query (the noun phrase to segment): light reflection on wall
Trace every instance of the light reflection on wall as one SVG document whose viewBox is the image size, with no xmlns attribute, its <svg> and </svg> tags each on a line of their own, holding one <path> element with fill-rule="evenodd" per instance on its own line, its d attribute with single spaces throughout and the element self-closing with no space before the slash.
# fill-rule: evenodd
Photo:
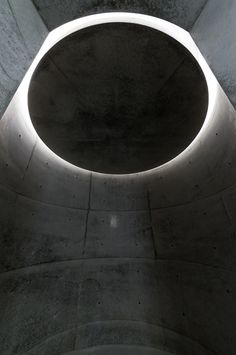
<svg viewBox="0 0 236 355">
<path fill-rule="evenodd" d="M 118 219 L 116 215 L 112 215 L 110 221 L 110 226 L 111 228 L 116 229 L 118 226 Z"/>
<path fill-rule="evenodd" d="M 64 38 L 72 33 L 87 27 L 100 24 L 116 22 L 133 23 L 140 25 L 147 26 L 162 32 L 172 37 L 185 47 L 194 57 L 199 64 L 204 74 L 207 83 L 209 96 L 208 109 L 204 123 L 199 133 L 190 145 L 181 153 L 176 157 L 168 162 L 151 170 L 133 174 L 127 174 L 123 176 L 132 175 L 139 176 L 145 174 L 151 173 L 158 170 L 162 170 L 173 164 L 178 164 L 186 155 L 189 150 L 195 149 L 198 145 L 201 138 L 214 119 L 219 86 L 217 81 L 211 70 L 188 32 L 177 26 L 161 19 L 145 15 L 132 13 L 124 13 L 117 12 L 113 13 L 107 13 L 89 16 L 78 19 L 61 26 L 50 33 L 44 43 L 22 82 L 13 101 L 21 112 L 22 122 L 30 135 L 37 137 L 37 148 L 45 154 L 50 156 L 59 163 L 65 165 L 69 168 L 73 166 L 75 168 L 72 164 L 64 160 L 51 151 L 39 137 L 31 121 L 28 106 L 28 92 L 31 79 L 37 66 L 46 53 L 57 43 Z M 78 173 L 88 172 L 87 170 L 77 167 Z M 115 175 L 92 172 L 95 174 L 104 176 Z"/>
</svg>

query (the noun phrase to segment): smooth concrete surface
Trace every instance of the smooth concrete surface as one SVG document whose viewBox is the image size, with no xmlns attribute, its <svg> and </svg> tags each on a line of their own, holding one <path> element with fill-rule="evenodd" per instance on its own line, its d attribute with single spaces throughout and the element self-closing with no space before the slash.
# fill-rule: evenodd
<svg viewBox="0 0 236 355">
<path fill-rule="evenodd" d="M 120 346 L 106 346 L 99 348 L 95 348 L 78 352 L 77 351 L 69 353 L 65 355 L 77 355 L 81 354 L 82 355 L 90 354 L 101 355 L 120 355 L 121 353 L 125 355 L 135 355 L 133 354 L 142 355 L 171 355 L 171 353 L 157 350 L 151 348 L 141 347 L 136 347 L 126 346 L 128 347 Z"/>
<path fill-rule="evenodd" d="M 123 1 L 101 0 L 97 1 L 59 0 L 34 0 L 34 4 L 42 17 L 42 21 L 32 6 L 31 0 L 2 0 L 0 6 L 1 45 L 0 90 L 0 115 L 2 115 L 32 60 L 30 53 L 34 57 L 47 33 L 47 28 L 52 29 L 66 22 L 85 15 L 110 11 L 128 11 L 144 13 L 165 19 L 191 31 L 195 40 L 231 101 L 236 107 L 235 88 L 235 7 L 235 0 L 222 1 L 210 0 L 185 1 L 187 0 L 163 1 L 151 0 L 147 1 L 131 0 Z M 10 45 L 8 48 L 8 38 L 10 38 Z"/>
<path fill-rule="evenodd" d="M 123 11 L 141 13 L 158 17 L 176 24 L 186 29 L 190 29 L 200 14 L 205 5 L 208 0 L 137 0 L 127 0 L 123 1 L 105 0 L 54 0 L 55 1 L 47 0 L 33 0 L 33 1 L 42 17 L 50 30 L 51 30 L 67 22 L 83 16 L 99 13 L 118 11 L 125 12 Z"/>
<path fill-rule="evenodd" d="M 174 158 L 189 146 L 200 130 L 206 117 L 208 102 L 208 91 L 205 78 L 196 60 L 185 48 L 172 38 L 160 32 L 150 28 L 133 24 L 110 23 L 86 28 L 57 43 L 43 58 L 36 69 L 29 91 L 29 108 L 32 121 L 38 134 L 48 147 L 64 159 L 82 168 L 103 173 L 121 174 L 134 173 L 154 168 Z"/>
<path fill-rule="evenodd" d="M 192 35 L 218 79 L 227 94 L 236 108 L 236 73 L 235 69 L 236 65 L 236 41 L 235 43 L 236 33 L 235 19 L 236 13 L 236 2 L 233 0 L 227 0 L 223 1 L 219 0 L 208 0 L 208 1 L 201 15 L 196 22 L 191 31 Z"/>
<path fill-rule="evenodd" d="M 234 330 L 236 325 L 235 308 L 235 183 L 236 165 L 235 138 L 235 112 L 221 89 L 217 86 L 217 103 L 210 121 L 197 142 L 181 159 L 148 174 L 120 176 L 101 175 L 84 171 L 56 158 L 54 154 L 46 149 L 30 129 L 22 99 L 23 83 L 0 123 L 1 142 L 1 271 L 1 340 L 0 345 L 2 354 L 63 354 L 75 351 L 89 353 L 95 349 L 101 353 L 106 345 L 139 347 L 140 352 L 146 347 L 181 355 L 234 354 L 235 346 Z"/>
<path fill-rule="evenodd" d="M 47 28 L 52 29 L 70 20 L 90 14 L 108 11 L 128 11 L 144 13 L 165 19 L 191 31 L 195 40 L 234 106 L 236 105 L 235 90 L 235 9 L 235 0 L 222 1 L 211 0 L 185 1 L 187 0 L 164 1 L 151 0 L 147 1 L 129 0 L 123 2 L 104 0 L 97 1 L 59 0 L 34 0 L 34 3 L 43 19 L 44 23 L 32 7 L 31 0 L 8 0 L 2 0 L 0 7 L 1 42 L 0 93 L 0 115 L 2 115 L 27 69 L 32 60 L 29 53 L 35 55 L 47 33 Z M 8 48 L 8 38 L 12 39 Z M 24 42 L 21 35 L 25 37 Z"/>
<path fill-rule="evenodd" d="M 181 158 L 149 173 L 118 176 L 98 174 L 84 171 L 61 160 L 46 148 L 31 128 L 27 111 L 23 100 L 25 87 L 23 81 L 0 123 L 0 230 L 1 240 L 0 311 L 0 353 L 4 355 L 26 354 L 31 355 L 86 354 L 104 354 L 112 350 L 112 355 L 122 348 L 121 353 L 134 354 L 151 351 L 182 355 L 234 355 L 236 346 L 235 332 L 236 324 L 236 217 L 236 156 L 235 141 L 236 137 L 235 112 L 221 88 L 217 85 L 215 106 L 210 118 L 196 141 Z"/>
<path fill-rule="evenodd" d="M 231 101 L 236 108 L 235 68 L 236 48 L 235 44 L 236 30 L 235 22 L 236 10 L 236 2 L 233 0 L 167 0 L 147 0 L 149 1 L 135 0 L 118 1 L 108 0 L 79 0 L 53 0 L 33 0 L 48 28 L 52 29 L 66 22 L 79 17 L 95 13 L 110 11 L 127 11 L 143 13 L 165 19 L 182 27 L 190 31 L 196 42 Z"/>
<path fill-rule="evenodd" d="M 18 87 L 28 67 L 29 67 L 48 33 L 47 29 L 31 1 L 32 0 L 1 0 L 0 7 L 0 74 L 0 118 L 2 116 L 14 93 Z"/>
</svg>

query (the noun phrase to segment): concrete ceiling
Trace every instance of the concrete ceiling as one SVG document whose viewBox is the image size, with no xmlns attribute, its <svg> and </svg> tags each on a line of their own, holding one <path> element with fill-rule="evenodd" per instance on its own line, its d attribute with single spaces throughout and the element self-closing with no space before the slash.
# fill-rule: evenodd
<svg viewBox="0 0 236 355">
<path fill-rule="evenodd" d="M 121 24 L 117 23 L 90 27 L 71 36 L 59 44 L 43 59 L 34 76 L 29 93 L 29 104 L 31 117 L 39 135 L 51 149 L 66 160 L 80 167 L 99 172 L 123 174 L 138 172 L 156 167 L 175 157 L 189 145 L 198 133 L 206 116 L 208 100 L 208 91 L 204 77 L 197 63 L 190 53 L 176 41 L 152 29 L 132 24 Z"/>
<path fill-rule="evenodd" d="M 124 1 L 118 0 L 43 0 L 32 0 L 50 30 L 66 22 L 70 21 L 79 17 L 97 13 L 113 11 L 122 11 L 137 12 L 147 14 L 165 19 L 178 25 L 186 29 L 190 29 L 193 25 L 207 2 L 207 0 L 126 0 Z"/>
<path fill-rule="evenodd" d="M 122 352 L 140 354 L 168 352 L 178 355 L 235 355 L 236 303 L 236 188 L 235 113 L 222 90 L 218 87 L 218 97 L 213 125 L 209 126 L 195 151 L 191 151 L 181 164 L 148 175 L 144 178 L 98 176 L 92 173 L 83 173 L 74 167 L 62 163 L 40 149 L 24 124 L 24 114 L 19 97 L 12 103 L 0 123 L 0 353 L 4 355 L 44 355 L 106 353 Z M 48 27 L 52 28 L 79 15 L 119 8 L 155 14 L 189 28 L 194 23 L 192 33 L 234 104 L 236 91 L 235 48 L 236 28 L 235 24 L 236 0 L 209 0 L 197 20 L 203 3 L 195 1 L 114 1 L 70 1 L 44 0 L 37 3 Z M 0 105 L 6 107 L 32 59 L 30 50 L 38 48 L 47 32 L 30 0 L 2 0 L 0 6 L 1 45 L 0 58 Z M 37 42 L 36 27 L 40 35 Z M 157 4 L 161 4 L 157 13 Z"/>
</svg>

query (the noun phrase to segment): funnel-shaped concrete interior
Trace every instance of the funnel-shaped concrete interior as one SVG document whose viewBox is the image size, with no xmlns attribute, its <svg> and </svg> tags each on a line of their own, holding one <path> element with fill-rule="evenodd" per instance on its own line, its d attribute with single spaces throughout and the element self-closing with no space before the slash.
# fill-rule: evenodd
<svg viewBox="0 0 236 355">
<path fill-rule="evenodd" d="M 235 355 L 236 303 L 236 113 L 189 33 L 161 19 L 131 12 L 108 12 L 77 19 L 51 32 L 38 53 L 0 122 L 0 355 L 7 355 L 195 355 Z M 226 40 L 234 34 L 225 24 L 232 25 L 235 12 L 229 5 L 209 0 L 202 15 L 196 12 L 199 36 L 207 47 L 207 54 L 222 66 L 222 75 L 227 76 L 229 68 L 233 68 L 233 42 Z M 0 66 L 9 60 L 9 74 L 14 79 L 14 65 L 20 71 L 21 58 L 16 58 L 15 53 L 26 54 L 22 46 L 13 51 L 15 25 L 13 12 L 8 25 L 3 17 L 9 18 L 10 6 L 21 9 L 20 20 L 29 28 L 34 19 L 27 10 L 29 1 L 2 1 L 0 14 L 1 40 Z M 61 19 L 69 19 L 67 15 L 82 16 L 85 5 L 102 12 L 103 4 L 114 4 L 113 0 L 84 1 L 40 0 L 52 19 L 59 13 Z M 136 171 L 165 161 L 189 144 L 199 130 L 207 112 L 203 128 L 189 148 L 168 164 L 144 173 L 119 175 L 101 174 L 81 169 L 59 158 L 39 139 L 28 114 L 28 98 L 33 122 L 44 142 L 60 155 L 76 164 L 100 171 Z M 138 2 L 154 15 L 153 5 L 165 11 L 171 8 L 177 14 L 186 14 L 201 3 L 193 1 L 138 0 L 134 2 L 117 0 L 115 6 L 131 4 L 131 11 Z M 179 41 L 196 59 L 207 81 L 188 52 L 177 43 L 153 29 L 162 31 Z M 4 65 L 0 70 L 1 86 L 5 81 Z M 119 23 L 119 21 L 148 26 L 154 29 Z M 113 25 L 82 28 L 113 21 Z M 228 78 L 235 88 L 233 69 Z M 230 53 L 226 60 L 221 61 L 225 49 Z M 29 43 L 34 42 L 35 24 Z M 53 46 L 67 36 L 57 47 Z M 19 33 L 22 42 L 24 32 Z"/>
<path fill-rule="evenodd" d="M 139 172 L 154 168 L 172 159 L 184 150 L 192 141 L 200 130 L 207 112 L 208 100 L 208 92 L 205 79 L 196 61 L 186 49 L 172 38 L 158 31 L 145 26 L 126 23 L 111 23 L 88 27 L 71 35 L 52 48 L 40 63 L 34 75 L 29 92 L 29 106 L 31 118 L 39 135 L 49 148 L 66 160 L 80 167 L 94 171 L 121 174 Z"/>
</svg>

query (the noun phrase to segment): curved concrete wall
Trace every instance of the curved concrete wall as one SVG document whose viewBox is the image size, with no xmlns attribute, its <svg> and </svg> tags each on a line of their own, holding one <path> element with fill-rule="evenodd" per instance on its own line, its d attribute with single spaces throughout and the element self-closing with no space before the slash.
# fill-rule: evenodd
<svg viewBox="0 0 236 355">
<path fill-rule="evenodd" d="M 194 57 L 177 41 L 153 29 L 135 24 L 109 23 L 90 27 L 74 33 L 62 40 L 49 51 L 40 62 L 31 81 L 28 98 L 31 120 L 40 137 L 48 147 L 65 160 L 84 169 L 113 174 L 126 174 L 149 170 L 170 160 L 183 151 L 193 140 L 203 125 L 208 107 L 208 89 L 203 73 Z"/>
<path fill-rule="evenodd" d="M 234 0 L 220 1 L 222 0 L 200 0 L 188 1 L 184 0 L 166 1 L 151 0 L 147 1 L 133 0 L 120 1 L 102 0 L 97 1 L 59 0 L 34 0 L 33 2 L 46 25 L 42 21 L 32 5 L 32 0 L 2 0 L 0 7 L 1 44 L 0 71 L 1 84 L 0 97 L 0 116 L 4 112 L 21 80 L 47 33 L 47 26 L 50 30 L 76 18 L 90 14 L 108 11 L 125 11 L 138 12 L 159 17 L 174 23 L 190 31 L 195 40 L 228 96 L 235 107 L 236 103 L 235 92 L 236 92 L 235 63 L 236 54 L 235 45 L 235 16 L 236 6 Z"/>
<path fill-rule="evenodd" d="M 0 289 L 1 335 L 0 349 L 2 354 L 57 354 L 76 353 L 86 354 L 115 353 L 121 350 L 125 354 L 164 354 L 169 352 L 182 355 L 217 354 L 234 354 L 236 317 L 235 300 L 235 262 L 236 154 L 234 142 L 236 138 L 235 112 L 222 90 L 217 85 L 217 99 L 210 119 L 200 137 L 181 158 L 147 174 L 120 176 L 101 175 L 83 171 L 57 158 L 41 144 L 37 136 L 32 134 L 25 105 L 22 101 L 24 81 L 0 123 L 1 249 L 1 285 Z"/>
<path fill-rule="evenodd" d="M 235 23 L 236 5 L 235 0 L 228 0 L 224 1 L 218 0 L 178 0 L 164 1 L 150 0 L 146 1 L 134 0 L 121 1 L 103 0 L 96 1 L 96 0 L 83 1 L 71 0 L 57 0 L 53 1 L 47 0 L 33 0 L 34 4 L 50 30 L 62 24 L 73 19 L 90 14 L 109 11 L 123 11 L 138 12 L 162 18 L 178 25 L 190 31 L 199 47 L 228 96 L 235 107 L 236 103 L 236 74 L 235 65 L 236 51 L 235 47 L 236 29 Z"/>
</svg>

